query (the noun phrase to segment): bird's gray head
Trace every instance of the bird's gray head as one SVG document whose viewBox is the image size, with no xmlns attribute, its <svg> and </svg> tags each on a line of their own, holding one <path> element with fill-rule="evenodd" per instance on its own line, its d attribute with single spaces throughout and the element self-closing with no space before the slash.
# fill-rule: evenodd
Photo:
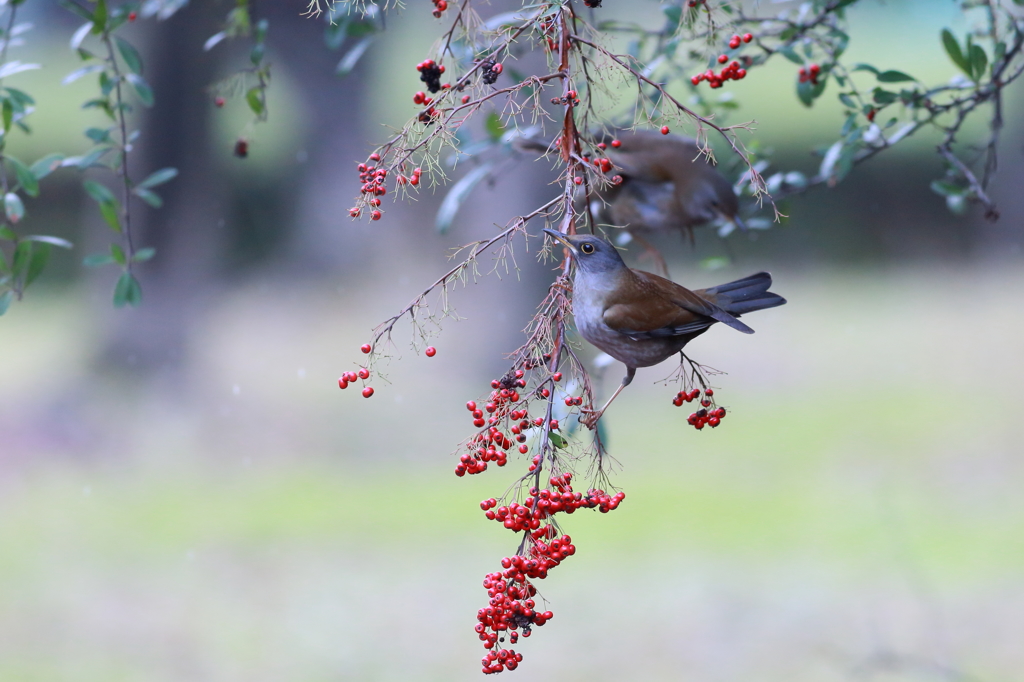
<svg viewBox="0 0 1024 682">
<path fill-rule="evenodd" d="M 620 255 L 613 245 L 605 239 L 592 235 L 564 235 L 557 231 L 546 228 L 542 230 L 556 240 L 568 247 L 579 271 L 589 274 L 604 273 L 611 273 L 626 267 Z"/>
</svg>

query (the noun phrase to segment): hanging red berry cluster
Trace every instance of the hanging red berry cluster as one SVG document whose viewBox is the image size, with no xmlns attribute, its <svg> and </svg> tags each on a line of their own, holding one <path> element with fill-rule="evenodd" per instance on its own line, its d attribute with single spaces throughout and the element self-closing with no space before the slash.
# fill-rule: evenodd
<svg viewBox="0 0 1024 682">
<path fill-rule="evenodd" d="M 704 398 L 701 398 L 701 390 L 696 388 L 689 391 L 680 391 L 672 401 L 673 405 L 680 406 L 685 402 L 691 402 L 700 398 L 701 408 L 687 417 L 687 423 L 698 430 L 702 430 L 705 425 L 715 428 L 719 425 L 726 415 L 725 408 L 716 406 L 713 399 L 714 393 L 713 389 L 708 388 L 703 391 Z"/>
<path fill-rule="evenodd" d="M 616 509 L 626 495 L 622 491 L 611 496 L 602 490 L 591 490 L 585 495 L 573 491 L 571 483 L 572 476 L 569 472 L 549 478 L 550 488 L 539 490 L 532 486 L 524 503 L 497 507 L 498 501 L 493 498 L 482 501 L 480 505 L 488 519 L 497 520 L 514 532 L 526 532 L 518 554 L 501 559 L 502 571 L 486 574 L 483 583 L 489 598 L 488 606 L 479 610 L 475 630 L 488 653 L 481 661 L 483 673 L 490 674 L 515 669 L 523 659 L 522 655 L 503 648 L 497 649 L 508 638 L 510 644 L 516 644 L 520 636 L 529 638 L 533 627 L 540 627 L 553 618 L 552 611 L 537 612 L 534 598 L 538 591 L 531 581 L 545 579 L 549 571 L 577 551 L 569 535 L 561 535 L 553 522 L 540 524 L 558 512 L 572 513 L 581 508 L 598 508 L 604 513 Z"/>
<path fill-rule="evenodd" d="M 719 88 L 728 80 L 740 80 L 746 77 L 747 72 L 739 60 L 734 60 L 716 74 L 713 69 L 709 69 L 705 72 L 691 77 L 691 83 L 695 86 L 704 81 L 708 82 L 709 86 L 714 89 Z M 747 33 L 742 36 L 733 34 L 728 43 L 730 49 L 738 49 L 742 43 L 749 43 L 753 38 L 753 34 Z M 717 59 L 717 63 L 725 65 L 729 61 L 729 56 L 725 54 L 720 54 Z M 750 64 L 750 57 L 743 57 L 745 63 Z"/>
<path fill-rule="evenodd" d="M 819 65 L 815 63 L 806 68 L 801 67 L 798 72 L 798 79 L 800 83 L 810 82 L 814 86 L 818 85 L 818 79 L 821 69 Z"/>
</svg>

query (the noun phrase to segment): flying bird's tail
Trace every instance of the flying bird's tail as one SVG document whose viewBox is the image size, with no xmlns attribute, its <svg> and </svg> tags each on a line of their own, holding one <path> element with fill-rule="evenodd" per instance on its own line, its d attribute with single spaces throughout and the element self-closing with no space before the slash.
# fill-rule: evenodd
<svg viewBox="0 0 1024 682">
<path fill-rule="evenodd" d="M 783 305 L 787 302 L 783 297 L 768 291 L 772 283 L 771 275 L 765 271 L 731 282 L 695 292 L 699 295 L 714 303 L 727 312 L 735 316 L 759 310 Z"/>
</svg>

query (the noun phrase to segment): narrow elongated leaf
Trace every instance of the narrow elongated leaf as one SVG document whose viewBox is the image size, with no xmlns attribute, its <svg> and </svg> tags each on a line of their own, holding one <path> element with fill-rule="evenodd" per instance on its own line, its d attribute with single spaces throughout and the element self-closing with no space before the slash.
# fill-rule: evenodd
<svg viewBox="0 0 1024 682">
<path fill-rule="evenodd" d="M 28 166 L 16 158 L 8 155 L 6 158 L 9 164 L 14 168 L 16 177 L 21 187 L 27 195 L 33 197 L 38 196 L 39 192 L 38 181 Z"/>
<path fill-rule="evenodd" d="M 38 243 L 33 247 L 31 256 L 25 277 L 24 286 L 30 285 L 42 272 L 49 258 L 51 249 L 50 245 L 46 243 Z"/>
<path fill-rule="evenodd" d="M 210 50 L 222 41 L 227 38 L 226 32 L 222 31 L 213 35 L 204 43 L 203 50 L 208 51 Z"/>
<path fill-rule="evenodd" d="M 850 71 L 868 71 L 878 76 L 881 72 L 877 68 L 872 65 L 864 63 L 857 63 Z"/>
<path fill-rule="evenodd" d="M 958 41 L 949 29 L 944 29 L 941 33 L 941 38 L 945 49 L 952 62 L 969 76 L 971 75 L 971 69 L 967 58 L 963 52 Z"/>
<path fill-rule="evenodd" d="M 778 48 L 778 52 L 788 59 L 790 61 L 801 66 L 804 66 L 804 59 L 800 57 L 798 53 L 790 46 L 783 46 Z"/>
<path fill-rule="evenodd" d="M 21 199 L 15 192 L 8 192 L 4 197 L 4 207 L 7 218 L 13 224 L 18 223 L 24 216 L 25 210 Z"/>
<path fill-rule="evenodd" d="M 141 57 L 135 47 L 120 36 L 114 36 L 117 43 L 118 49 L 127 67 L 135 74 L 141 74 L 143 69 Z"/>
<path fill-rule="evenodd" d="M 889 83 L 894 82 L 915 81 L 915 78 L 903 72 L 895 70 L 887 70 L 887 71 L 877 74 L 877 81 Z"/>
<path fill-rule="evenodd" d="M 137 187 L 149 189 L 165 183 L 175 178 L 178 174 L 178 169 L 171 167 L 167 167 L 154 172 L 142 181 L 137 184 Z"/>
<path fill-rule="evenodd" d="M 113 264 L 114 262 L 113 258 L 108 254 L 93 254 L 85 257 L 83 260 L 83 264 L 87 267 L 98 267 Z"/>
<path fill-rule="evenodd" d="M 126 74 L 126 79 L 132 86 L 142 103 L 147 107 L 152 107 L 154 103 L 154 97 L 153 92 L 150 86 L 143 77 L 135 73 Z"/>
<path fill-rule="evenodd" d="M 988 63 L 988 59 L 987 54 L 981 46 L 976 44 L 971 44 L 970 51 L 971 77 L 975 82 L 980 81 L 984 76 Z"/>
<path fill-rule="evenodd" d="M 156 254 L 156 249 L 152 247 L 147 247 L 137 250 L 132 259 L 133 262 L 144 262 L 149 260 Z"/>
<path fill-rule="evenodd" d="M 33 70 L 41 68 L 42 65 L 30 63 L 22 63 L 17 60 L 5 63 L 0 68 L 0 79 L 6 78 L 12 75 L 26 71 Z"/>
<path fill-rule="evenodd" d="M 29 235 L 22 238 L 22 240 L 44 243 L 67 249 L 73 249 L 73 244 L 67 240 L 61 238 L 48 235 Z"/>
<path fill-rule="evenodd" d="M 335 70 L 335 75 L 344 76 L 351 72 L 366 51 L 375 39 L 376 35 L 368 35 L 362 39 L 351 48 L 340 61 Z"/>
<path fill-rule="evenodd" d="M 161 208 L 163 204 L 162 198 L 153 191 L 143 188 L 136 188 L 132 190 L 134 194 L 150 206 L 157 209 Z"/>
<path fill-rule="evenodd" d="M 70 0 L 59 0 L 59 5 L 77 15 L 89 21 L 91 27 L 93 20 L 93 14 L 85 8 Z"/>
<path fill-rule="evenodd" d="M 137 306 L 141 301 L 141 289 L 136 279 L 128 272 L 124 272 L 119 279 L 115 287 L 114 296 L 114 306 L 119 308 L 126 305 Z"/>
<path fill-rule="evenodd" d="M 489 162 L 474 168 L 453 185 L 451 189 L 444 199 L 438 211 L 435 223 L 437 231 L 443 234 L 450 228 L 455 217 L 464 202 L 473 189 L 488 173 L 494 164 Z"/>
<path fill-rule="evenodd" d="M 115 197 L 111 191 L 105 186 L 93 180 L 86 180 L 83 183 L 84 190 L 98 203 L 112 203 L 116 201 Z"/>
<path fill-rule="evenodd" d="M 13 105 L 10 99 L 4 99 L 2 105 L 0 108 L 0 117 L 2 117 L 3 129 L 5 132 L 10 130 L 13 119 Z"/>
<path fill-rule="evenodd" d="M 62 85 L 67 85 L 87 75 L 102 71 L 105 67 L 101 64 L 92 64 L 80 68 L 67 75 L 62 81 Z"/>
<path fill-rule="evenodd" d="M 120 233 L 122 231 L 122 227 L 120 223 L 119 211 L 119 207 L 116 201 L 112 202 L 104 202 L 99 205 L 100 211 L 104 219 L 112 229 Z"/>
<path fill-rule="evenodd" d="M 92 15 L 93 26 L 93 33 L 98 35 L 104 31 L 107 27 L 108 15 L 106 3 L 106 0 L 98 0 L 96 7 Z"/>
<path fill-rule="evenodd" d="M 64 157 L 62 154 L 54 153 L 45 156 L 33 163 L 30 169 L 37 180 L 41 180 L 60 167 Z"/>
<path fill-rule="evenodd" d="M 70 41 L 70 45 L 71 49 L 77 51 L 92 28 L 92 22 L 90 21 L 81 26 L 74 33 Z"/>
</svg>

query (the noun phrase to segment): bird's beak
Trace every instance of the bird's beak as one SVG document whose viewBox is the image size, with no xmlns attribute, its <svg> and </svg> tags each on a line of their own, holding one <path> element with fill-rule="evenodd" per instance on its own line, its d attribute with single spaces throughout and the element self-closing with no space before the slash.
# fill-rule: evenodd
<svg viewBox="0 0 1024 682">
<path fill-rule="evenodd" d="M 543 228 L 543 231 L 557 241 L 560 242 L 569 249 L 571 254 L 576 255 L 576 247 L 569 241 L 566 238 L 561 232 L 547 228 Z"/>
</svg>

